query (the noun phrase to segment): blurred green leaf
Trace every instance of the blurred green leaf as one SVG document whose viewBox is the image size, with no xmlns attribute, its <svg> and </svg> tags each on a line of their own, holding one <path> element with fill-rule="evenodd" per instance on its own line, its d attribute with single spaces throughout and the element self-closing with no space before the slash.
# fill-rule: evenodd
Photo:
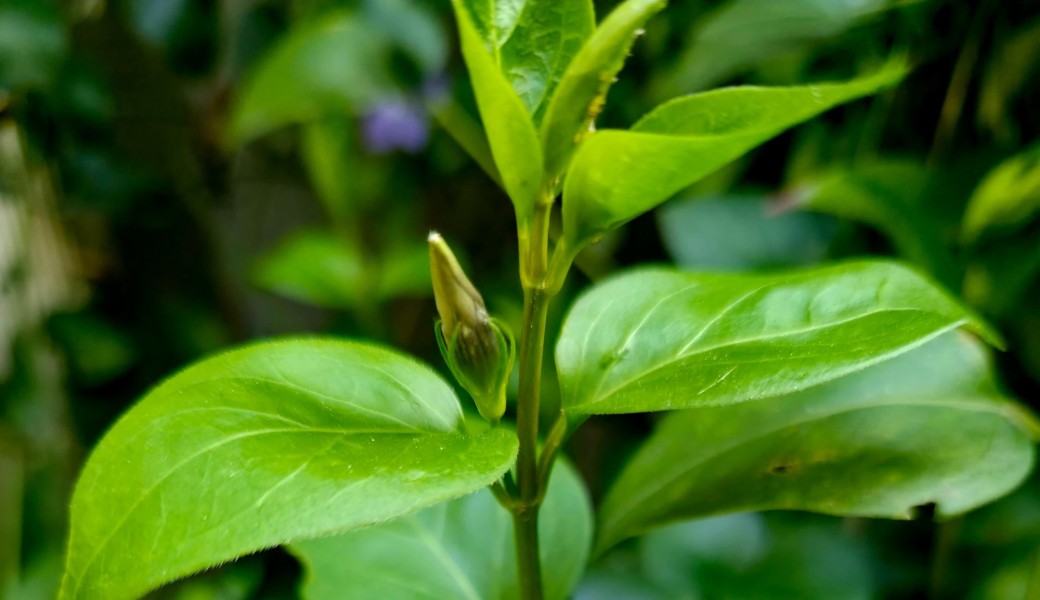
<svg viewBox="0 0 1040 600">
<path fill-rule="evenodd" d="M 403 296 L 429 296 L 432 292 L 429 251 L 425 243 L 413 242 L 392 247 L 382 258 L 378 275 L 377 292 L 381 298 L 388 299 Z"/>
<path fill-rule="evenodd" d="M 398 91 L 389 71 L 389 40 L 376 28 L 348 13 L 334 12 L 315 20 L 305 22 L 290 32 L 253 71 L 239 93 L 233 113 L 231 128 L 232 138 L 240 143 L 290 123 L 315 120 L 324 116 L 351 113 Z"/>
<path fill-rule="evenodd" d="M 342 115 L 308 123 L 303 127 L 302 154 L 310 179 L 316 190 L 318 197 L 335 221 L 355 216 L 355 208 L 359 201 L 356 180 L 359 176 L 359 166 L 355 158 L 358 151 L 353 142 L 354 133 L 350 120 Z"/>
<path fill-rule="evenodd" d="M 53 82 L 65 57 L 67 42 L 60 14 L 48 3 L 37 0 L 7 0 L 0 4 L 0 90 L 17 90 L 27 88 L 45 88 Z"/>
<path fill-rule="evenodd" d="M 264 289 L 301 301 L 332 308 L 350 309 L 355 307 L 364 294 L 370 293 L 365 287 L 363 260 L 353 245 L 329 232 L 319 231 L 304 231 L 293 234 L 257 263 L 253 273 L 253 283 Z"/>
<path fill-rule="evenodd" d="M 709 598 L 721 600 L 774 600 L 778 598 L 796 598 L 800 600 L 869 600 L 875 597 L 866 548 L 842 531 L 839 522 L 816 520 L 793 523 L 774 518 L 768 523 L 760 514 L 744 513 L 673 525 L 652 532 L 639 541 L 643 570 L 650 580 L 666 591 L 671 598 Z"/>
<path fill-rule="evenodd" d="M 563 217 L 564 234 L 572 247 L 579 248 L 603 233 L 653 208 L 673 195 L 785 130 L 838 105 L 892 86 L 902 78 L 906 68 L 894 63 L 876 73 L 847 82 L 784 88 L 743 87 L 723 89 L 678 99 L 662 105 L 643 118 L 629 131 L 605 130 L 589 137 L 578 150 L 564 188 Z"/>
<path fill-rule="evenodd" d="M 773 0 L 731 0 L 696 22 L 676 67 L 666 73 L 656 85 L 656 97 L 663 98 L 704 90 L 727 80 L 766 61 L 770 61 L 840 35 L 858 22 L 900 3 L 889 0 L 786 0 L 780 3 Z"/>
<path fill-rule="evenodd" d="M 453 0 L 463 56 L 465 60 L 490 148 L 505 190 L 513 203 L 518 219 L 523 223 L 533 212 L 542 181 L 542 153 L 532 117 L 490 52 L 497 49 L 497 38 L 485 37 L 496 33 L 489 23 L 483 21 L 483 30 L 476 24 L 472 16 L 474 7 L 466 0 Z"/>
<path fill-rule="evenodd" d="M 991 378 L 985 354 L 978 345 L 952 332 L 906 354 L 850 376 L 765 402 L 684 411 L 667 417 L 622 473 L 602 506 L 597 547 L 602 551 L 625 538 L 674 520 L 730 512 L 772 509 L 807 510 L 836 515 L 910 518 L 917 506 L 935 502 L 938 516 L 959 514 L 1006 494 L 1032 470 L 1033 445 L 1025 426 L 1032 421 L 1021 409 L 1001 396 Z"/>
<path fill-rule="evenodd" d="M 516 567 L 512 516 L 496 502 L 490 491 L 483 490 L 472 495 L 435 506 L 414 515 L 400 518 L 389 523 L 338 536 L 293 544 L 292 549 L 305 565 L 308 573 L 302 596 L 309 600 L 357 598 L 464 600 L 511 600 L 520 598 Z M 584 569 L 592 538 L 591 506 L 582 482 L 574 469 L 564 462 L 555 469 L 539 518 L 542 570 L 546 599 L 559 600 L 569 597 Z"/>
<path fill-rule="evenodd" d="M 656 215 L 663 242 L 678 266 L 685 269 L 734 271 L 816 264 L 824 258 L 834 233 L 835 225 L 829 217 L 803 212 L 778 212 L 775 203 L 766 197 L 755 195 L 726 195 L 722 196 L 689 196 L 674 200 L 662 206 Z"/>
<path fill-rule="evenodd" d="M 1000 230 L 1005 233 L 1032 218 L 1040 209 L 1040 143 L 1006 160 L 993 169 L 978 186 L 971 198 L 964 219 L 961 239 L 966 243 L 977 242 L 986 233 L 995 230 Z"/>
<path fill-rule="evenodd" d="M 52 316 L 48 324 L 48 329 L 52 337 L 62 348 L 70 369 L 77 382 L 83 385 L 90 386 L 101 384 L 125 372 L 135 362 L 135 347 L 128 335 L 109 322 L 89 313 L 69 313 Z"/>
<path fill-rule="evenodd" d="M 1034 19 L 1012 35 L 995 41 L 1000 44 L 987 66 L 978 104 L 978 121 L 995 133 L 1004 142 L 1017 142 L 1021 132 L 1015 118 L 1017 111 L 1013 110 L 1015 97 L 1026 97 L 1026 105 L 1033 105 L 1028 94 L 1036 91 L 1036 76 L 1040 68 L 1040 19 Z"/>
<path fill-rule="evenodd" d="M 448 44 L 445 36 L 445 32 L 426 2 L 419 0 L 365 0 L 364 7 L 366 20 L 380 29 L 410 56 L 421 68 L 426 77 L 436 76 L 444 69 L 448 54 Z"/>
<path fill-rule="evenodd" d="M 930 191 L 930 173 L 917 161 L 887 160 L 837 171 L 821 177 L 819 182 L 807 185 L 796 202 L 803 208 L 869 224 L 886 234 L 903 257 L 917 264 L 943 283 L 952 287 L 956 284 L 958 268 L 936 224 L 927 210 L 929 202 L 942 202 L 947 198 L 932 198 Z"/>
<path fill-rule="evenodd" d="M 664 7 L 666 0 L 627 0 L 608 15 L 582 47 L 567 67 L 555 92 L 551 97 L 540 132 L 545 158 L 546 174 L 553 179 L 565 170 L 576 148 L 602 109 L 609 89 L 646 21 Z"/>
<path fill-rule="evenodd" d="M 567 318 L 555 351 L 565 411 L 578 415 L 627 413 L 730 404 L 788 394 L 853 373 L 910 350 L 947 331 L 964 326 L 995 342 L 998 338 L 988 327 L 930 282 L 898 264 L 883 262 L 856 262 L 815 269 L 765 275 L 689 274 L 667 269 L 641 269 L 598 284 L 576 302 Z"/>
<path fill-rule="evenodd" d="M 87 462 L 73 495 L 71 536 L 61 598 L 132 598 L 164 583 L 266 547 L 376 524 L 488 486 L 512 464 L 516 450 L 516 437 L 501 429 L 474 435 L 463 433 L 463 413 L 452 388 L 430 369 L 398 353 L 372 345 L 326 339 L 301 339 L 255 344 L 197 363 L 155 388 L 107 433 Z"/>
</svg>

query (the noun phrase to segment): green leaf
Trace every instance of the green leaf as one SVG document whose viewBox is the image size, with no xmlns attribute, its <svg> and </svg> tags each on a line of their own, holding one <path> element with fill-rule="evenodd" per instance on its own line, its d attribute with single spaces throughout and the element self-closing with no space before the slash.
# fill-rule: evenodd
<svg viewBox="0 0 1040 600">
<path fill-rule="evenodd" d="M 504 188 L 513 203 L 518 219 L 523 223 L 533 212 L 542 182 L 542 153 L 532 117 L 490 52 L 496 44 L 484 36 L 495 34 L 485 20 L 481 29 L 474 23 L 472 3 L 465 0 L 453 0 L 463 56 L 465 60 L 490 148 Z M 510 4 L 482 4 L 485 9 L 489 7 L 505 10 Z M 482 12 L 478 14 L 498 15 L 497 10 L 490 13 Z"/>
<path fill-rule="evenodd" d="M 615 9 L 599 26 L 570 63 L 549 103 L 541 128 L 541 137 L 547 175 L 551 180 L 564 171 L 575 149 L 597 117 L 617 73 L 621 70 L 628 53 L 646 21 L 665 6 L 667 0 L 627 0 Z"/>
<path fill-rule="evenodd" d="M 638 542 L 643 573 L 671 598 L 703 597 L 721 600 L 773 600 L 777 598 L 796 598 L 800 600 L 869 600 L 876 597 L 868 553 L 864 543 L 843 529 L 838 520 L 809 515 L 742 513 L 672 525 L 652 532 Z"/>
<path fill-rule="evenodd" d="M 736 87 L 688 96 L 663 104 L 639 121 L 630 131 L 604 130 L 589 137 L 578 149 L 564 187 L 563 216 L 564 234 L 572 248 L 580 248 L 603 233 L 653 208 L 673 195 L 785 130 L 833 107 L 891 86 L 900 80 L 907 69 L 894 62 L 875 74 L 847 82 L 784 88 Z"/>
<path fill-rule="evenodd" d="M 16 0 L 0 3 L 0 97 L 5 96 L 3 92 L 18 91 L 29 88 L 49 88 L 59 76 L 62 63 L 66 56 L 68 44 L 60 12 L 48 3 L 31 0 Z"/>
<path fill-rule="evenodd" d="M 350 217 L 359 201 L 355 180 L 358 176 L 359 166 L 355 158 L 358 151 L 354 146 L 354 133 L 349 119 L 343 116 L 336 116 L 306 124 L 303 129 L 302 144 L 302 155 L 310 179 L 319 199 L 333 219 L 344 219 Z"/>
<path fill-rule="evenodd" d="M 107 433 L 90 457 L 77 484 L 71 506 L 71 532 L 61 598 L 134 598 L 164 583 L 260 549 L 297 540 L 335 534 L 385 521 L 482 488 L 499 478 L 512 463 L 516 450 L 515 436 L 504 430 L 464 434 L 462 410 L 450 386 L 425 366 L 395 352 L 367 344 L 326 339 L 299 339 L 257 344 L 211 358 L 186 369 L 150 392 Z"/>
<path fill-rule="evenodd" d="M 291 548 L 308 570 L 302 596 L 308 600 L 337 600 L 341 598 L 429 599 L 434 600 L 519 600 L 512 518 L 495 500 L 490 491 L 482 490 L 476 494 L 438 505 L 411 516 L 398 519 L 389 523 L 335 537 L 296 543 Z M 583 484 L 574 470 L 564 462 L 555 470 L 539 518 L 542 569 L 546 598 L 561 600 L 568 597 L 584 570 L 592 538 L 591 506 Z"/>
<path fill-rule="evenodd" d="M 1003 162 L 991 171 L 979 185 L 972 196 L 966 212 L 962 232 L 962 240 L 966 243 L 972 243 L 979 240 L 983 234 L 995 230 L 1007 231 L 1023 224 L 1040 211 L 1040 143 L 1023 152 Z"/>
<path fill-rule="evenodd" d="M 943 239 L 936 218 L 927 211 L 927 203 L 932 197 L 932 174 L 918 162 L 891 159 L 833 172 L 820 178 L 818 182 L 807 185 L 798 203 L 803 208 L 869 224 L 889 237 L 901 256 L 917 264 L 946 285 L 955 286 L 958 279 L 958 269 L 954 258 Z"/>
<path fill-rule="evenodd" d="M 233 111 L 231 130 L 233 139 L 240 143 L 290 123 L 314 120 L 330 114 L 339 114 L 358 110 L 396 90 L 389 67 L 391 45 L 380 30 L 346 13 L 336 12 L 305 23 L 295 29 L 271 51 L 251 74 L 241 91 Z"/>
<path fill-rule="evenodd" d="M 686 38 L 689 42 L 681 53 L 676 67 L 656 85 L 658 98 L 699 91 L 721 83 L 766 61 L 774 60 L 839 36 L 858 22 L 900 4 L 886 0 L 788 0 L 781 2 L 766 0 L 732 0 L 699 20 Z"/>
<path fill-rule="evenodd" d="M 675 520 L 751 510 L 784 509 L 871 517 L 910 518 L 917 506 L 933 502 L 940 517 L 962 513 L 1009 492 L 1030 473 L 1033 461 L 1033 446 L 1026 428 L 1036 429 L 1022 409 L 1000 396 L 990 374 L 985 352 L 974 341 L 952 332 L 902 356 L 845 378 L 765 402 L 683 411 L 667 417 L 624 470 L 602 504 L 598 546 L 601 551 L 627 537 Z"/>
<path fill-rule="evenodd" d="M 595 27 L 594 9 L 591 0 L 454 0 L 457 14 L 461 22 L 463 10 L 474 27 L 486 52 L 520 98 L 527 112 L 538 122 L 564 72 Z"/>
<path fill-rule="evenodd" d="M 735 271 L 817 264 L 825 257 L 836 229 L 833 218 L 801 211 L 779 212 L 770 197 L 748 194 L 744 195 L 689 196 L 666 203 L 656 212 L 663 243 L 678 266 L 686 269 Z"/>
<path fill-rule="evenodd" d="M 332 308 L 350 309 L 356 306 L 361 294 L 366 293 L 363 283 L 364 273 L 362 258 L 353 246 L 328 231 L 303 231 L 291 235 L 257 264 L 252 275 L 254 283 L 264 289 L 296 300 Z"/>
<path fill-rule="evenodd" d="M 643 269 L 602 282 L 578 300 L 566 319 L 556 351 L 564 409 L 574 415 L 632 413 L 725 404 L 783 395 L 836 379 L 907 351 L 944 332 L 964 325 L 996 343 L 998 336 L 939 289 L 910 270 L 889 262 L 854 262 L 824 268 L 767 275 L 690 274 L 662 268 Z"/>
</svg>

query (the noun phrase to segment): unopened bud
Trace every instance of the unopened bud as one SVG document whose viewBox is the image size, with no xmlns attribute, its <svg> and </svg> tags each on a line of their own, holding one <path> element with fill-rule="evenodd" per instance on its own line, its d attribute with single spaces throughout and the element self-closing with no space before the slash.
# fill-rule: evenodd
<svg viewBox="0 0 1040 600">
<path fill-rule="evenodd" d="M 450 249 L 439 234 L 432 232 L 428 238 L 434 296 L 440 319 L 435 330 L 441 352 L 450 369 L 460 384 L 473 398 L 481 416 L 496 423 L 506 411 L 506 387 L 515 356 L 513 339 L 507 328 L 488 315 L 483 299 L 462 270 Z"/>
</svg>

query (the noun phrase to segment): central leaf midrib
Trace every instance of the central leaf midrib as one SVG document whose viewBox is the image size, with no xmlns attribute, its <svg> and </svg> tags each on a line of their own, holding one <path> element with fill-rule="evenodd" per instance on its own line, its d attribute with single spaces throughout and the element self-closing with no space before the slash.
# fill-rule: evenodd
<svg viewBox="0 0 1040 600">
<path fill-rule="evenodd" d="M 893 312 L 916 312 L 926 314 L 938 314 L 930 311 L 915 308 L 901 307 L 872 310 L 856 316 L 835 321 L 825 324 L 786 331 L 782 333 L 759 336 L 755 336 L 733 340 L 701 348 L 694 348 L 692 352 L 684 352 L 644 370 L 616 385 L 610 391 L 601 394 L 597 392 L 592 400 L 571 405 L 576 407 L 593 405 L 601 402 L 657 371 L 667 368 L 683 360 L 717 350 L 730 347 L 785 338 L 838 327 L 882 313 Z M 968 321 L 962 319 L 954 322 L 952 326 L 958 326 Z M 608 370 L 600 381 L 605 381 Z"/>
</svg>

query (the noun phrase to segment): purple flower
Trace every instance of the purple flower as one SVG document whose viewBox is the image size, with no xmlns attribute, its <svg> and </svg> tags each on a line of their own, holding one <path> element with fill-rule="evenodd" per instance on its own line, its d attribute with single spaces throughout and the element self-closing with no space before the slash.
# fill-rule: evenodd
<svg viewBox="0 0 1040 600">
<path fill-rule="evenodd" d="M 427 115 L 421 103 L 399 98 L 383 100 L 371 107 L 362 119 L 362 135 L 366 147 L 372 154 L 386 154 L 399 149 L 409 153 L 416 153 L 424 148 L 429 138 L 429 128 Z"/>
</svg>

